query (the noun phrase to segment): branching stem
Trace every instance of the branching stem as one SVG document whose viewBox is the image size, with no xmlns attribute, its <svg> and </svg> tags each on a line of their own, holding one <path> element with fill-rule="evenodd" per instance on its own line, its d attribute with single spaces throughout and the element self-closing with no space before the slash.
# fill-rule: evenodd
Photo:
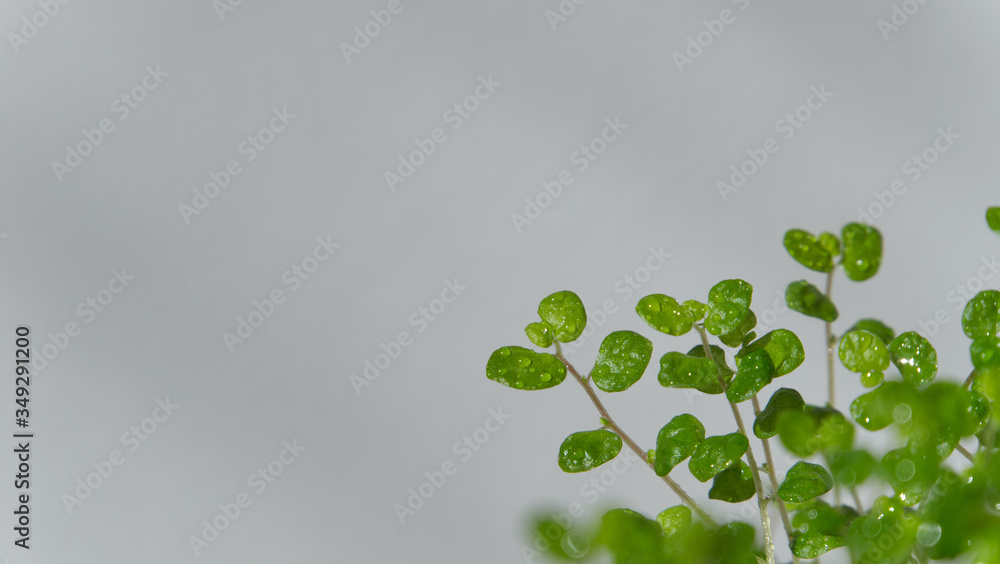
<svg viewBox="0 0 1000 564">
<path fill-rule="evenodd" d="M 834 342 L 834 337 L 832 327 L 832 322 L 827 321 L 825 324 L 825 329 L 827 353 L 829 401 L 829 406 L 835 409 L 835 365 Z M 829 272 L 827 277 L 825 294 L 828 299 L 832 299 L 832 287 L 835 269 Z"/>
<path fill-rule="evenodd" d="M 777 492 L 779 484 L 768 439 L 760 439 L 763 445 L 765 456 L 768 474 L 772 485 L 772 489 Z M 775 495 L 781 519 L 790 543 L 793 541 L 792 528 L 788 513 L 784 501 Z M 759 416 L 761 412 L 760 404 L 756 394 L 752 397 L 752 400 L 755 416 Z M 799 564 L 799 558 L 793 554 L 793 560 L 794 564 Z"/>
<path fill-rule="evenodd" d="M 767 500 L 764 496 L 759 470 L 753 454 L 753 448 L 748 446 L 746 456 L 754 480 L 758 501 L 765 545 L 765 553 L 768 564 L 774 564 L 774 546 L 770 528 L 770 521 L 767 509 Z M 700 324 L 695 324 L 701 338 L 706 358 L 713 359 L 705 328 Z M 729 402 L 740 433 L 749 438 L 742 417 L 736 404 Z M 725 394 L 727 386 L 722 375 L 721 366 L 717 366 L 717 375 L 720 385 Z"/>
<path fill-rule="evenodd" d="M 589 379 L 584 378 L 568 361 L 563 354 L 560 345 L 556 342 L 556 356 L 584 389 L 605 422 L 605 427 L 616 433 L 631 450 L 653 470 L 653 465 L 649 460 L 646 453 L 613 419 L 590 384 Z M 719 526 L 714 519 L 703 509 L 673 480 L 668 476 L 661 476 L 661 478 L 685 504 L 701 517 L 706 523 L 713 527 Z"/>
</svg>

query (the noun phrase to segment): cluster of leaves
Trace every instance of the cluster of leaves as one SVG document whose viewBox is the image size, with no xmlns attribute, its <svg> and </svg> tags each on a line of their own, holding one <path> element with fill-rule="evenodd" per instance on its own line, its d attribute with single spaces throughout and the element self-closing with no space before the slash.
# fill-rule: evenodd
<svg viewBox="0 0 1000 564">
<path fill-rule="evenodd" d="M 500 347 L 487 360 L 486 377 L 508 387 L 538 391 L 560 385 L 569 373 L 585 388 L 601 414 L 600 427 L 572 433 L 560 445 L 556 459 L 563 472 L 586 472 L 613 460 L 627 443 L 670 487 L 679 488 L 669 475 L 687 460 L 688 471 L 700 482 L 712 481 L 707 498 L 735 504 L 758 496 L 763 526 L 768 527 L 767 503 L 779 505 L 793 559 L 809 559 L 845 546 L 855 562 L 904 563 L 913 558 L 947 559 L 969 553 L 982 562 L 1000 562 L 1000 456 L 995 447 L 1000 421 L 1000 291 L 983 290 L 967 303 L 961 320 L 975 369 L 964 384 L 937 380 L 937 354 L 929 341 L 913 330 L 899 334 L 878 319 L 861 319 L 838 337 L 830 332 L 839 312 L 830 297 L 830 284 L 838 266 L 851 281 L 860 282 L 875 276 L 882 261 L 882 235 L 873 227 L 852 222 L 837 234 L 789 230 L 783 243 L 790 256 L 804 266 L 828 275 L 826 293 L 804 279 L 787 285 L 786 301 L 791 309 L 826 322 L 829 348 L 869 391 L 852 401 L 848 416 L 830 404 L 810 405 L 796 389 L 776 388 L 762 410 L 756 396 L 775 380 L 796 370 L 806 358 L 801 340 L 791 331 L 778 328 L 759 337 L 754 331 L 758 321 L 751 307 L 753 287 L 743 279 L 725 280 L 711 288 L 705 302 L 655 294 L 642 297 L 634 311 L 654 330 L 675 337 L 699 332 L 701 341 L 686 352 L 670 351 L 660 357 L 658 380 L 663 387 L 693 389 L 709 395 L 726 395 L 738 427 L 728 434 L 707 436 L 704 424 L 691 413 L 677 414 L 659 430 L 654 449 L 643 453 L 610 417 L 591 385 L 606 393 L 622 393 L 644 375 L 653 355 L 653 341 L 633 331 L 615 331 L 602 340 L 591 372 L 582 376 L 563 356 L 559 345 L 579 339 L 588 321 L 581 299 L 571 291 L 555 292 L 540 301 L 537 319 L 524 329 L 529 341 L 541 349 L 555 347 L 555 354 L 517 346 Z M 773 550 L 755 544 L 756 526 L 738 521 L 720 525 L 685 493 L 685 504 L 667 508 L 653 520 L 628 509 L 612 509 L 592 528 L 542 517 L 537 523 L 535 547 L 557 558 L 580 558 L 601 546 L 622 563 L 699 562 L 740 563 L 773 562 Z M 737 406 L 751 400 L 756 415 L 750 432 L 765 445 L 775 437 L 787 451 L 799 459 L 779 482 L 767 447 L 767 463 L 759 468 Z M 894 427 L 901 446 L 876 456 L 855 443 L 856 425 L 869 432 Z M 886 491 L 864 507 L 856 487 L 870 481 Z M 822 497 L 835 488 L 851 492 L 855 505 L 832 505 Z M 988 225 L 1000 234 L 1000 207 L 987 211 Z M 969 459 L 957 469 L 947 461 L 957 449 Z M 762 488 L 761 475 L 770 475 L 774 500 Z M 979 446 L 971 453 L 959 441 L 975 436 Z M 829 373 L 832 400 L 833 361 Z M 710 344 L 710 334 L 722 345 Z M 885 374 L 892 365 L 899 373 Z"/>
</svg>

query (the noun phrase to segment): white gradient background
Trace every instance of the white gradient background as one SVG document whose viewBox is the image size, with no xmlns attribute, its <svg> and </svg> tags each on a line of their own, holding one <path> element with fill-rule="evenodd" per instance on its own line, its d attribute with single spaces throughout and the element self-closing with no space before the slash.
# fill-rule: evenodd
<svg viewBox="0 0 1000 564">
<path fill-rule="evenodd" d="M 0 222 L 1 357 L 10 377 L 0 390 L 2 428 L 13 433 L 13 328 L 28 324 L 37 348 L 72 320 L 83 330 L 32 382 L 32 550 L 13 548 L 14 455 L 9 437 L 1 460 L 4 548 L 9 563 L 110 562 L 520 563 L 527 514 L 538 507 L 566 510 L 590 476 L 561 474 L 554 458 L 565 435 L 598 426 L 596 412 L 572 380 L 546 392 L 526 393 L 499 386 L 484 377 L 486 358 L 499 345 L 527 343 L 521 328 L 534 319 L 538 300 L 555 290 L 574 289 L 592 309 L 611 298 L 620 309 L 571 359 L 587 370 L 603 334 L 621 328 L 648 331 L 631 311 L 640 295 L 659 292 L 699 300 L 720 279 L 740 277 L 752 282 L 759 317 L 792 279 L 823 280 L 786 257 L 780 238 L 789 227 L 837 231 L 897 178 L 909 187 L 876 222 L 886 239 L 881 273 L 862 285 L 837 277 L 838 332 L 862 316 L 877 316 L 904 332 L 944 308 L 953 319 L 933 338 L 945 373 L 960 377 L 969 371 L 967 344 L 947 294 L 1000 250 L 982 219 L 986 206 L 998 204 L 1000 6 L 988 0 L 929 1 L 886 41 L 876 23 L 892 14 L 891 1 L 785 2 L 752 0 L 744 12 L 731 2 L 587 2 L 553 31 L 544 16 L 557 0 L 472 3 L 402 0 L 403 11 L 349 64 L 339 48 L 387 2 L 245 1 L 221 21 L 210 1 L 143 2 L 72 0 L 20 50 L 0 47 L 2 146 Z M 660 426 L 682 410 L 701 416 L 713 434 L 735 428 L 719 397 L 687 398 L 656 383 L 654 366 L 631 391 L 607 398 L 608 409 L 642 446 L 651 447 Z M 242 140 L 267 124 L 272 108 L 285 106 L 298 117 L 189 225 L 177 209 L 232 158 Z M 821 84 L 835 94 L 741 190 L 724 202 L 715 185 Z M 569 163 L 570 154 L 618 115 L 628 130 L 521 234 L 510 219 Z M 126 450 L 118 438 L 168 396 L 180 408 L 82 504 L 69 514 L 61 500 L 113 450 Z M 779 385 L 798 387 L 813 404 L 825 402 L 821 323 L 785 312 L 774 323 L 797 331 L 807 346 L 807 362 Z M 594 506 L 627 506 L 652 515 L 679 501 L 650 471 L 635 465 Z M 436 127 L 446 127 L 448 140 L 393 193 L 382 176 Z M 232 355 L 221 336 L 277 287 L 288 300 Z M 251 492 L 252 505 L 197 558 L 187 541 L 240 492 Z M 448 459 L 459 471 L 402 525 L 392 507 Z M 728 7 L 737 20 L 681 73 L 671 55 Z M 415 340 L 359 397 L 349 379 L 403 330 Z M 116 129 L 60 183 L 50 166 L 105 117 Z M 491 75 L 502 85 L 457 132 L 449 129 L 441 113 L 473 92 L 479 76 Z M 288 292 L 281 273 L 311 253 L 317 236 L 342 245 L 297 292 Z M 905 160 L 929 146 L 942 126 L 962 136 L 917 183 L 900 172 Z M 170 74 L 124 122 L 109 110 L 113 100 L 140 82 L 149 64 Z M 88 325 L 76 309 L 123 267 L 137 279 Z M 245 481 L 294 438 L 307 450 L 258 496 Z M 455 277 L 469 288 L 422 334 L 408 320 Z M 512 418 L 464 463 L 452 447 L 500 406 Z M 614 285 L 645 262 L 650 245 L 673 254 L 638 293 L 626 299 Z M 0 9 L 4 37 L 39 9 L 35 1 L 11 0 Z M 655 356 L 692 347 L 695 337 L 654 337 Z M 856 377 L 840 371 L 840 408 L 861 390 Z M 708 488 L 680 471 L 678 480 L 698 499 Z M 708 510 L 724 519 L 740 508 L 710 501 Z"/>
</svg>

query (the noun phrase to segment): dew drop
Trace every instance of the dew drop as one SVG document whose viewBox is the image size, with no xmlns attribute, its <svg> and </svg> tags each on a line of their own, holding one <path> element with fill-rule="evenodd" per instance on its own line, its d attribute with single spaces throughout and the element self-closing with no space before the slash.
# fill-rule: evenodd
<svg viewBox="0 0 1000 564">
<path fill-rule="evenodd" d="M 532 362 L 531 359 L 524 357 L 517 359 L 517 365 L 520 367 L 525 368 L 530 366 Z"/>
<path fill-rule="evenodd" d="M 938 523 L 934 522 L 925 522 L 918 527 L 916 535 L 917 541 L 921 546 L 931 546 L 937 543 L 941 537 L 942 529 Z"/>
<path fill-rule="evenodd" d="M 894 420 L 899 424 L 904 424 L 910 421 L 912 415 L 912 411 L 911 407 L 907 404 L 901 403 L 894 408 L 893 416 Z"/>
<path fill-rule="evenodd" d="M 566 554 L 572 558 L 582 558 L 587 554 L 590 548 L 590 541 L 587 535 L 579 531 L 571 530 L 564 534 L 560 543 L 561 547 Z"/>
<path fill-rule="evenodd" d="M 520 389 L 524 388 L 524 384 L 523 382 L 519 380 L 515 380 L 513 384 L 514 389 L 515 388 Z"/>
<path fill-rule="evenodd" d="M 504 347 L 500 349 L 499 349 L 498 353 L 500 357 L 505 358 L 510 356 L 511 352 L 509 348 L 508 347 Z"/>
<path fill-rule="evenodd" d="M 818 511 L 816 510 L 811 510 L 808 515 L 809 520 L 815 520 L 818 516 Z"/>
<path fill-rule="evenodd" d="M 902 460 L 897 465 L 895 471 L 897 478 L 902 481 L 908 481 L 913 478 L 915 471 L 915 466 L 913 462 L 909 460 Z"/>
<path fill-rule="evenodd" d="M 851 468 L 842 468 L 838 473 L 837 479 L 841 483 L 849 487 L 854 485 L 856 481 L 856 472 Z"/>
<path fill-rule="evenodd" d="M 650 299 L 646 305 L 647 310 L 653 313 L 659 313 L 661 309 L 659 302 L 659 300 L 655 299 Z"/>
<path fill-rule="evenodd" d="M 552 379 L 550 374 L 546 372 L 547 373 L 541 373 L 539 376 L 540 381 L 544 382 L 548 382 Z"/>
<path fill-rule="evenodd" d="M 880 520 L 875 518 L 870 518 L 863 524 L 862 531 L 864 535 L 870 538 L 874 537 L 880 533 L 882 526 Z"/>
</svg>

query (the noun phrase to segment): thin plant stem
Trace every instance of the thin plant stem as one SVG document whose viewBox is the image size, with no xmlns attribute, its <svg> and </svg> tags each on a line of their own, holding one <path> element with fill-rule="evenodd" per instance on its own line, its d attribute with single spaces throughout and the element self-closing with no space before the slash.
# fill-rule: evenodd
<svg viewBox="0 0 1000 564">
<path fill-rule="evenodd" d="M 978 373 L 975 369 L 969 375 L 965 381 L 964 386 L 963 384 L 964 389 L 969 389 Z"/>
<path fill-rule="evenodd" d="M 975 463 L 974 457 L 972 453 L 966 449 L 963 445 L 957 443 L 955 451 L 957 451 L 970 461 L 970 462 Z"/>
<path fill-rule="evenodd" d="M 604 421 L 605 427 L 617 434 L 632 451 L 652 469 L 654 468 L 646 453 L 613 419 L 590 384 L 589 379 L 584 378 L 568 361 L 563 354 L 560 345 L 556 342 L 556 356 L 584 389 L 597 409 Z M 661 476 L 661 478 L 685 504 L 701 517 L 706 523 L 713 527 L 718 527 L 716 521 L 689 496 L 680 485 L 668 476 Z"/>
<path fill-rule="evenodd" d="M 832 327 L 832 322 L 827 321 L 825 324 L 825 330 L 827 353 L 829 406 L 835 409 L 835 372 L 834 339 Z M 828 274 L 826 284 L 826 297 L 832 300 L 832 287 L 835 270 L 831 270 Z"/>
<path fill-rule="evenodd" d="M 772 488 L 776 492 L 778 488 L 778 480 L 768 439 L 761 439 L 764 450 L 767 469 Z M 783 500 L 779 498 L 776 498 L 779 511 L 782 521 L 784 527 L 790 543 L 793 541 L 792 528 L 787 509 Z M 752 398 L 752 402 L 755 415 L 759 417 L 761 410 L 759 401 L 756 394 Z M 799 564 L 800 560 L 797 556 L 793 554 L 793 560 L 794 564 Z"/>
<path fill-rule="evenodd" d="M 858 513 L 864 513 L 863 503 L 862 502 L 855 486 L 849 486 L 849 490 L 855 502 Z"/>
<path fill-rule="evenodd" d="M 746 456 L 754 480 L 761 517 L 762 531 L 764 536 L 766 561 L 770 564 L 774 564 L 774 546 L 770 528 L 770 520 L 767 509 L 767 499 L 763 496 L 762 483 L 757 464 L 754 457 L 752 447 L 747 447 Z M 695 324 L 701 338 L 706 358 L 713 359 L 705 328 L 700 324 Z M 736 404 L 729 402 L 740 433 L 749 439 L 742 417 Z M 717 365 L 717 377 L 724 394 L 727 387 L 722 375 L 721 366 Z"/>
</svg>

